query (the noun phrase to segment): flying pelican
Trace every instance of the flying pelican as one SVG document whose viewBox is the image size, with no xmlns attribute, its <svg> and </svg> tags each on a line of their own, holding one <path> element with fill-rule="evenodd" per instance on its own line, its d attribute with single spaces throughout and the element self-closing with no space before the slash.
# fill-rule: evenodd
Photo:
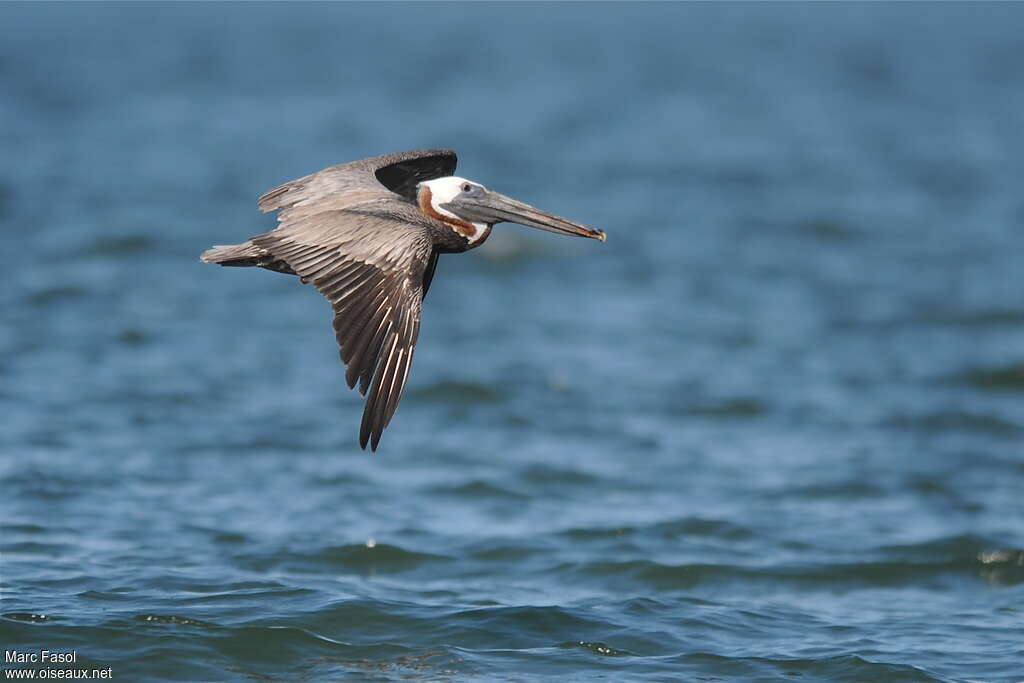
<svg viewBox="0 0 1024 683">
<path fill-rule="evenodd" d="M 360 446 L 375 451 L 383 431 L 394 414 L 407 381 L 420 324 L 422 301 L 430 285 L 441 253 L 461 253 L 484 244 L 495 223 L 507 221 L 559 233 L 605 240 L 606 233 L 549 213 L 490 190 L 480 184 L 454 175 L 457 159 L 454 150 L 418 150 L 373 157 L 331 167 L 274 188 L 260 198 L 258 206 L 264 212 L 278 210 L 278 227 L 236 245 L 215 246 L 201 254 L 201 261 L 226 266 L 254 266 L 299 276 L 303 283 L 311 283 L 333 304 L 333 325 L 350 389 L 358 382 L 360 394 L 367 397 L 360 430 Z"/>
</svg>

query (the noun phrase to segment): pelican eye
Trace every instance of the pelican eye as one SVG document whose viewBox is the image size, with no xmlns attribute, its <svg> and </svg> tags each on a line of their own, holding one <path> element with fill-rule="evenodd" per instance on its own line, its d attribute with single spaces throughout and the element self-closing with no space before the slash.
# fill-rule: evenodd
<svg viewBox="0 0 1024 683">
<path fill-rule="evenodd" d="M 482 186 L 469 182 L 461 183 L 460 190 L 462 196 L 468 198 L 479 198 L 483 196 L 484 190 Z"/>
</svg>

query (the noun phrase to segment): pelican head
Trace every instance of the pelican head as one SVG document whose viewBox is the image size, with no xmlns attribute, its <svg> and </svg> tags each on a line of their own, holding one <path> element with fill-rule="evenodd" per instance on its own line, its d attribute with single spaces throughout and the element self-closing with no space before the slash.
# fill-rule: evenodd
<svg viewBox="0 0 1024 683">
<path fill-rule="evenodd" d="M 475 226 L 489 226 L 501 222 L 512 222 L 561 234 L 581 236 L 605 241 L 606 236 L 604 232 L 555 215 L 488 189 L 479 183 L 455 176 L 449 176 L 419 183 L 421 203 L 428 203 L 433 210 L 444 216 L 467 222 Z"/>
</svg>

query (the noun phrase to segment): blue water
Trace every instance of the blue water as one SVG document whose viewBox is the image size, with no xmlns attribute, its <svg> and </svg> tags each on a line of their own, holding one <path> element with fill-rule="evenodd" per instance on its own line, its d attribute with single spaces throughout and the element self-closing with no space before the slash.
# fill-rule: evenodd
<svg viewBox="0 0 1024 683">
<path fill-rule="evenodd" d="M 449 5 L 288 5 L 0 4 L 0 201 L 4 262 L 0 302 L 0 644 L 18 652 L 76 651 L 76 668 L 107 668 L 121 681 L 582 680 L 1022 681 L 1024 673 L 1024 5 L 996 5 Z M 608 232 L 606 245 L 504 224 L 481 250 L 442 258 L 428 299 L 409 390 L 376 455 L 358 449 L 361 401 L 345 387 L 325 300 L 292 278 L 265 271 L 215 268 L 196 259 L 208 245 L 237 242 L 274 225 L 254 204 L 265 189 L 329 165 L 382 153 L 440 145 L 459 150 L 461 175 Z"/>
</svg>

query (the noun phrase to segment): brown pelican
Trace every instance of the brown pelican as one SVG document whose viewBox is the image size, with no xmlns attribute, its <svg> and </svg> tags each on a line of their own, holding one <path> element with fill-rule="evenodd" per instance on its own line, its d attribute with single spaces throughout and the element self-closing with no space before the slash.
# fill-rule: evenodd
<svg viewBox="0 0 1024 683">
<path fill-rule="evenodd" d="M 397 407 L 407 380 L 421 320 L 421 303 L 431 283 L 440 253 L 461 253 L 484 243 L 496 222 L 509 221 L 558 233 L 605 240 L 605 233 L 546 212 L 493 191 L 475 182 L 453 175 L 458 158 L 451 150 L 419 150 L 373 157 L 331 167 L 274 188 L 260 198 L 258 207 L 265 212 L 277 210 L 278 226 L 237 245 L 212 247 L 201 255 L 201 261 L 229 266 L 255 266 L 299 276 L 303 283 L 311 283 L 331 302 L 334 312 L 333 325 L 350 389 L 358 382 L 360 394 L 367 397 L 360 430 L 360 445 L 375 450 Z"/>
</svg>

